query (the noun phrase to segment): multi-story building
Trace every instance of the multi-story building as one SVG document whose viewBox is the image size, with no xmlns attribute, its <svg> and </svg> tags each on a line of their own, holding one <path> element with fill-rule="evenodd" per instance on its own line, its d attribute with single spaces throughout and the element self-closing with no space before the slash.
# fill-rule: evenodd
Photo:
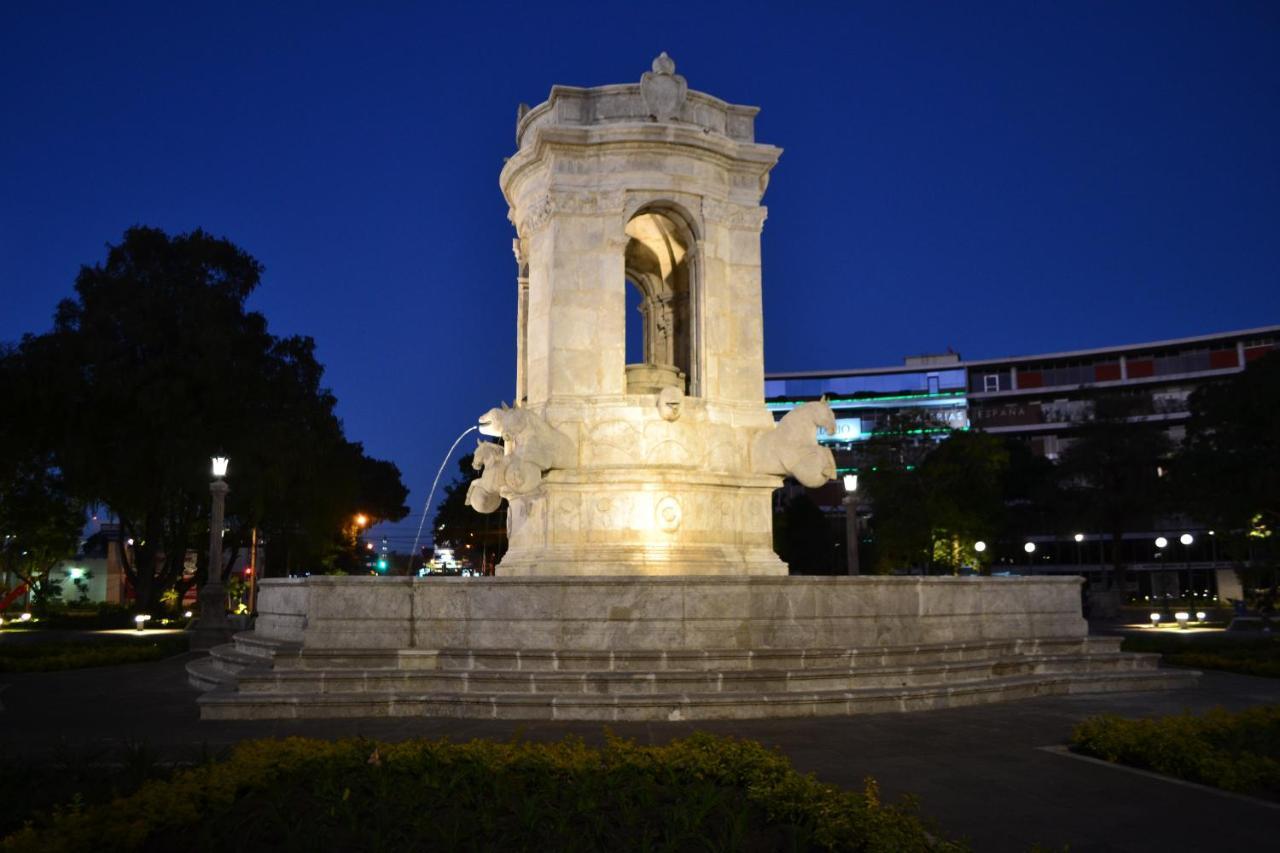
<svg viewBox="0 0 1280 853">
<path fill-rule="evenodd" d="M 1190 394 L 1203 384 L 1237 373 L 1280 343 L 1280 324 L 1238 331 L 1085 350 L 967 361 L 954 353 L 906 358 L 901 366 L 767 374 L 765 385 L 766 403 L 778 418 L 802 402 L 826 397 L 837 417 L 837 434 L 819 436 L 835 453 L 841 473 L 852 472 L 857 444 L 885 429 L 910 429 L 942 438 L 952 429 L 975 429 L 1023 438 L 1037 454 L 1056 460 L 1103 396 L 1127 396 L 1131 420 L 1164 423 L 1174 443 L 1183 438 Z M 1181 589 L 1214 587 L 1213 570 L 1220 567 L 1209 531 L 1168 530 L 1132 532 L 1123 557 L 1137 572 L 1145 568 L 1167 570 L 1174 561 L 1182 564 Z M 1028 571 L 1081 571 L 1113 558 L 1104 535 L 1085 532 L 1084 539 L 1061 542 L 1047 533 L 1022 569 Z M 814 496 L 832 514 L 842 513 L 840 486 L 834 483 Z M 1178 542 L 1183 532 L 1191 532 L 1194 544 L 1180 548 L 1156 548 L 1156 539 Z M 1135 589 L 1158 591 L 1158 585 L 1139 577 Z M 1219 572 L 1224 597 L 1230 582 Z"/>
</svg>

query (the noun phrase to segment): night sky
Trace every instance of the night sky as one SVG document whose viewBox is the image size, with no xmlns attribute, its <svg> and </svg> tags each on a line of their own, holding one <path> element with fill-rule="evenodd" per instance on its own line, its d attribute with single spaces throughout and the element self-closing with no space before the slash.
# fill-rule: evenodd
<svg viewBox="0 0 1280 853">
<path fill-rule="evenodd" d="M 761 107 L 756 138 L 786 149 L 765 198 L 764 295 L 767 370 L 781 371 L 895 364 L 905 355 L 953 348 L 970 358 L 1071 349 L 1215 332 L 1280 322 L 1280 3 L 1251 3 L 680 3 L 360 4 L 13 2 L 0 9 L 0 341 L 47 330 L 81 263 L 93 263 L 134 223 L 178 232 L 200 227 L 236 242 L 266 265 L 264 283 L 251 302 L 277 333 L 313 335 L 350 437 L 401 466 L 415 513 L 391 531 L 393 544 L 406 548 L 440 457 L 477 414 L 513 395 L 516 266 L 497 173 L 513 149 L 517 103 L 541 103 L 554 83 L 588 86 L 637 81 L 658 51 L 668 50 L 693 89 Z"/>
</svg>

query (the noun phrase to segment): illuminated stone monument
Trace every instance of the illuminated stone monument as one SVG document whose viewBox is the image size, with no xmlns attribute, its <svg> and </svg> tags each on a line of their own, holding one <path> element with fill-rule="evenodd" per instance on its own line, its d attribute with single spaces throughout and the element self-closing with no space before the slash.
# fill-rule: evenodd
<svg viewBox="0 0 1280 853">
<path fill-rule="evenodd" d="M 691 91 L 664 53 L 637 84 L 553 89 L 547 102 L 518 115 L 518 149 L 500 177 L 516 230 L 518 348 L 515 399 L 482 415 L 481 430 L 502 443 L 481 442 L 474 457 L 481 474 L 466 495 L 470 506 L 487 513 L 509 500 L 510 548 L 494 578 L 310 577 L 262 580 L 255 628 L 188 665 L 204 719 L 420 715 L 525 719 L 658 720 L 830 715 L 935 708 L 1056 693 L 1167 688 L 1191 683 L 1196 674 L 1156 669 L 1158 656 L 1120 654 L 1118 638 L 1091 638 L 1080 614 L 1080 578 L 790 577 L 771 548 L 771 495 L 786 474 L 815 487 L 835 475 L 831 453 L 817 444 L 818 429 L 836 427 L 825 401 L 800 406 L 775 426 L 763 403 L 760 232 L 765 212 L 759 203 L 780 149 L 754 142 L 754 110 Z M 644 326 L 641 363 L 625 364 L 625 293 L 637 290 Z"/>
<path fill-rule="evenodd" d="M 834 430 L 833 414 L 824 402 L 800 408 L 778 428 L 763 403 L 763 338 L 760 235 L 766 212 L 760 201 L 781 149 L 754 141 L 755 109 L 691 91 L 664 53 L 638 83 L 585 89 L 555 86 L 545 104 L 520 110 L 516 133 L 519 149 L 502 170 L 501 183 L 518 236 L 514 243 L 518 269 L 517 358 L 514 405 L 482 416 L 481 431 L 504 440 L 503 456 L 482 444 L 475 460 L 485 471 L 469 495 L 473 508 L 490 512 L 507 498 L 510 547 L 498 575 L 786 575 L 787 568 L 772 551 L 772 493 L 789 473 L 813 487 L 835 476 L 832 454 L 816 442 L 819 425 Z M 638 290 L 643 331 L 643 363 L 626 364 L 626 289 Z"/>
</svg>

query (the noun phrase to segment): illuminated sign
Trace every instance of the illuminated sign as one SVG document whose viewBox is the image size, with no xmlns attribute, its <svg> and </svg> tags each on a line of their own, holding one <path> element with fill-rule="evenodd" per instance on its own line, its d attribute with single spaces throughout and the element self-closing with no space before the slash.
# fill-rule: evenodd
<svg viewBox="0 0 1280 853">
<path fill-rule="evenodd" d="M 834 435 L 828 433 L 824 430 L 819 432 L 818 440 L 822 442 L 848 442 L 860 440 L 863 436 L 861 429 L 861 418 L 836 418 L 836 429 Z"/>
</svg>

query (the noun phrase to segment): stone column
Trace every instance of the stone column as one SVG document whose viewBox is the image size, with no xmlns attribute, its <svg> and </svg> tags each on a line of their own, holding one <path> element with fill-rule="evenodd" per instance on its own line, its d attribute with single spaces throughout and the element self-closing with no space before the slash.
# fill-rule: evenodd
<svg viewBox="0 0 1280 853">
<path fill-rule="evenodd" d="M 199 593 L 200 617 L 191 644 L 193 649 L 208 649 L 226 642 L 230 639 L 230 631 L 226 615 L 225 592 L 221 577 L 222 563 L 222 534 L 225 499 L 230 487 L 220 478 L 213 481 L 210 486 L 212 501 L 208 575 L 206 583 Z"/>
<path fill-rule="evenodd" d="M 528 266 L 520 239 L 514 239 L 513 250 L 518 267 L 517 282 L 517 356 L 515 397 L 513 405 L 521 407 L 527 400 L 527 383 L 526 368 L 527 352 L 529 287 Z"/>
<path fill-rule="evenodd" d="M 846 514 L 847 564 L 847 575 L 860 575 L 859 552 L 859 537 L 857 513 L 858 504 L 856 493 L 849 493 L 842 501 Z"/>
</svg>

